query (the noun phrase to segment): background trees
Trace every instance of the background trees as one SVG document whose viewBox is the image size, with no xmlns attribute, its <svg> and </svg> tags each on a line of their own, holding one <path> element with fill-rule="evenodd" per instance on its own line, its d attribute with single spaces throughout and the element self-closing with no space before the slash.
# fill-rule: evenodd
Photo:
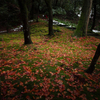
<svg viewBox="0 0 100 100">
<path fill-rule="evenodd" d="M 98 24 L 99 24 L 99 20 L 100 13 L 99 9 L 100 11 L 100 1 L 98 0 L 93 0 L 92 12 L 92 16 L 91 23 L 92 21 L 91 26 L 90 31 L 91 29 L 91 31 L 96 28 L 96 29 L 100 30 L 100 27 L 95 26 Z M 100 25 L 99 25 L 99 26 L 100 26 Z"/>
<path fill-rule="evenodd" d="M 45 16 L 47 15 L 49 19 L 49 35 L 54 35 L 53 31 L 52 24 L 53 17 L 57 17 L 60 18 L 65 21 L 67 20 L 73 22 L 77 23 L 78 23 L 78 24 L 77 28 L 74 35 L 79 36 L 85 36 L 87 34 L 87 30 L 90 29 L 92 31 L 94 29 L 100 29 L 99 21 L 100 11 L 100 2 L 99 0 L 95 0 L 93 1 L 92 14 L 93 18 L 89 18 L 89 14 L 91 10 L 92 0 L 85 1 L 85 0 L 71 0 L 73 1 L 67 0 L 54 0 L 50 1 L 46 0 L 28 0 L 30 1 L 26 1 L 26 4 L 28 12 L 28 20 L 33 19 L 37 21 L 38 23 L 38 16 L 42 17 L 40 16 L 44 15 Z M 6 0 L 1 0 L 0 5 L 0 26 L 3 26 L 3 28 L 6 28 L 7 32 L 13 27 L 17 25 L 21 24 L 20 10 L 20 6 L 18 6 L 18 4 L 17 0 L 10 0 L 12 1 Z M 82 12 L 80 20 L 79 19 L 79 24 L 78 22 L 79 16 L 78 18 L 78 14 L 81 12 Z M 82 4 L 83 4 L 83 8 L 82 11 L 80 9 L 82 8 Z M 91 20 L 89 24 L 89 28 L 88 25 L 89 20 Z M 84 4 L 83 1 L 85 2 Z"/>
<path fill-rule="evenodd" d="M 79 10 L 83 7 L 82 6 L 84 0 L 70 0 L 72 1 L 68 0 L 52 0 L 52 5 L 51 3 L 52 7 L 51 5 L 52 9 L 54 18 L 55 16 L 55 15 L 65 20 L 70 20 L 74 21 L 77 20 L 78 22 L 78 15 L 81 11 Z M 1 0 L 0 5 L 1 5 L 0 8 L 0 25 L 5 27 L 7 30 L 13 27 L 14 26 L 18 25 L 21 21 L 20 20 L 19 9 L 18 2 L 17 4 L 16 0 L 9 0 L 11 1 L 5 0 Z M 48 15 L 49 17 L 48 6 L 46 6 L 45 1 L 46 0 L 28 0 L 26 6 L 27 4 L 27 8 L 29 12 L 29 19 L 33 19 L 37 21 L 38 23 L 38 16 L 42 15 L 40 14 Z M 89 29 L 91 30 L 95 29 L 99 29 L 99 25 L 96 24 L 99 24 L 98 18 L 99 18 L 100 13 L 99 9 L 100 11 L 100 1 L 98 0 L 93 0 L 92 14 L 93 20 L 91 17 L 91 22 L 89 24 Z M 85 5 L 85 10 L 86 8 L 86 3 Z M 77 33 L 78 35 L 77 30 L 75 34 Z M 83 15 L 85 16 L 84 13 Z"/>
<path fill-rule="evenodd" d="M 97 0 L 93 0 L 93 5 L 92 10 L 93 8 L 92 12 L 93 10 L 93 20 L 92 25 L 90 30 L 92 31 L 93 30 L 95 26 L 96 14 L 97 2 Z"/>
<path fill-rule="evenodd" d="M 18 25 L 20 23 L 19 19 L 20 21 L 19 17 L 20 19 L 19 14 L 19 10 L 16 0 L 9 0 L 11 1 L 7 0 L 1 0 L 0 3 L 0 24 L 1 30 L 2 28 L 7 30 L 8 33 L 9 29 L 11 29 L 11 27 Z"/>
<path fill-rule="evenodd" d="M 31 8 L 29 14 L 30 12 L 29 17 L 29 19 L 35 19 L 36 21 L 37 22 L 38 22 L 38 18 L 40 10 L 40 6 L 42 1 L 40 0 L 31 0 Z"/>
</svg>

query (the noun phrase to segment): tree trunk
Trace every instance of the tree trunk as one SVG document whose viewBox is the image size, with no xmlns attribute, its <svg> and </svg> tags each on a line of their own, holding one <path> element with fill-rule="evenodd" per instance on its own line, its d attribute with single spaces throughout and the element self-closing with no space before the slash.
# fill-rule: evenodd
<svg viewBox="0 0 100 100">
<path fill-rule="evenodd" d="M 24 39 L 24 44 L 32 44 L 31 37 L 30 36 L 30 32 L 28 22 L 28 11 L 25 0 L 18 0 L 18 3 L 20 8 L 22 19 L 23 25 Z"/>
<path fill-rule="evenodd" d="M 58 3 L 58 0 L 56 0 L 55 5 L 56 7 Z"/>
<path fill-rule="evenodd" d="M 92 28 L 91 26 L 91 31 L 94 29 L 95 25 L 96 13 L 96 0 L 94 0 L 93 5 L 93 9 L 94 7 L 93 11 L 94 9 L 93 19 Z"/>
<path fill-rule="evenodd" d="M 100 55 L 100 44 L 99 44 L 96 51 L 91 63 L 90 66 L 85 72 L 90 73 L 90 74 L 93 73 L 94 69 L 95 69 L 95 65 Z"/>
<path fill-rule="evenodd" d="M 52 0 L 45 0 L 46 3 L 48 8 L 49 16 L 49 34 L 47 35 L 52 36 L 54 35 L 53 28 L 53 19 L 52 6 Z"/>
<path fill-rule="evenodd" d="M 9 27 L 8 18 L 6 22 L 6 28 L 8 34 L 9 32 Z"/>
<path fill-rule="evenodd" d="M 75 13 L 77 5 L 76 3 L 76 0 L 74 0 L 74 10 L 73 10 Z"/>
<path fill-rule="evenodd" d="M 82 9 L 81 17 L 80 17 L 78 25 L 76 30 L 74 34 L 74 35 L 79 37 L 84 36 L 88 35 L 87 34 L 87 32 L 89 20 L 90 13 L 92 5 L 92 0 L 84 0 L 83 4 Z"/>
<path fill-rule="evenodd" d="M 30 12 L 30 16 L 29 14 L 30 18 L 31 19 L 33 20 L 34 12 L 34 0 L 32 0 L 32 4 Z"/>
<path fill-rule="evenodd" d="M 40 0 L 37 0 L 38 5 L 37 8 L 37 13 L 36 18 L 36 22 L 39 22 L 38 18 L 39 14 L 39 10 L 41 2 Z"/>
</svg>

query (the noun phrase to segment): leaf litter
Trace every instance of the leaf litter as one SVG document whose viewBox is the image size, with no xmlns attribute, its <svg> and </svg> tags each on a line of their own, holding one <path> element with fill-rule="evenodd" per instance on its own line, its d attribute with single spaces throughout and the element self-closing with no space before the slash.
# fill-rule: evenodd
<svg viewBox="0 0 100 100">
<path fill-rule="evenodd" d="M 5 41 L 0 41 L 1 46 L 3 50 L 0 49 L 0 72 L 1 96 L 1 100 L 40 100 L 38 99 L 45 100 L 53 100 L 58 99 L 67 100 L 65 99 L 74 100 L 89 100 L 87 99 L 95 100 L 99 100 L 100 96 L 100 67 L 100 63 L 98 60 L 94 73 L 91 75 L 84 73 L 84 69 L 88 68 L 100 40 L 93 37 L 89 37 L 75 38 L 71 37 L 69 33 L 72 32 L 67 29 L 63 28 L 60 36 L 58 37 L 48 38 L 45 36 L 41 36 L 38 41 L 38 36 L 32 36 L 33 45 L 28 45 L 24 46 L 22 45 L 23 41 L 22 39 L 16 40 L 18 39 L 15 39 L 16 43 L 12 41 L 7 42 Z M 9 45 L 13 45 L 10 48 Z M 66 32 L 68 33 L 66 36 Z M 57 42 L 54 41 L 56 40 Z M 35 49 L 33 48 L 36 47 Z"/>
</svg>

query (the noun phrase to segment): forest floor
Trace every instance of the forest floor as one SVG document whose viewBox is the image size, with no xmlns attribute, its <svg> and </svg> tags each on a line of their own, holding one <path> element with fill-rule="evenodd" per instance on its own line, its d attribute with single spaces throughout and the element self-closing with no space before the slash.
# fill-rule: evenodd
<svg viewBox="0 0 100 100">
<path fill-rule="evenodd" d="M 100 100 L 100 58 L 98 61 L 96 65 L 96 67 L 93 73 L 94 74 L 88 74 L 84 72 L 89 66 L 94 55 L 98 44 L 100 43 L 100 39 L 91 36 L 76 38 L 71 36 L 73 33 L 73 31 L 65 28 L 64 27 L 54 26 L 55 33 L 55 37 L 49 37 L 47 36 L 48 32 L 48 23 L 42 20 L 40 22 L 36 23 L 32 23 L 30 27 L 33 44 L 27 45 L 23 45 L 24 41 L 24 39 L 23 32 L 14 32 L 10 33 L 0 34 L 1 39 L 0 42 L 0 76 L 1 100 L 67 100 Z"/>
</svg>

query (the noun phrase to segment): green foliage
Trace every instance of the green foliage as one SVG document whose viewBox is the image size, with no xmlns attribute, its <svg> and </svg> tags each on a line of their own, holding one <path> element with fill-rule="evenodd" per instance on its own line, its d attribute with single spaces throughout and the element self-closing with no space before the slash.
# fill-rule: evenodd
<svg viewBox="0 0 100 100">
<path fill-rule="evenodd" d="M 19 23 L 19 19 L 18 16 L 19 10 L 17 6 L 17 2 L 11 0 L 11 1 L 4 0 L 0 2 L 0 25 L 3 27 L 7 28 L 7 30 L 13 26 L 17 25 Z M 13 10 L 12 11 L 12 9 L 13 9 Z"/>
<path fill-rule="evenodd" d="M 57 14 L 60 15 L 58 14 L 65 15 L 66 15 L 66 13 L 65 9 L 64 9 L 60 7 L 59 8 L 53 9 L 52 8 L 53 14 L 53 15 Z"/>
</svg>

